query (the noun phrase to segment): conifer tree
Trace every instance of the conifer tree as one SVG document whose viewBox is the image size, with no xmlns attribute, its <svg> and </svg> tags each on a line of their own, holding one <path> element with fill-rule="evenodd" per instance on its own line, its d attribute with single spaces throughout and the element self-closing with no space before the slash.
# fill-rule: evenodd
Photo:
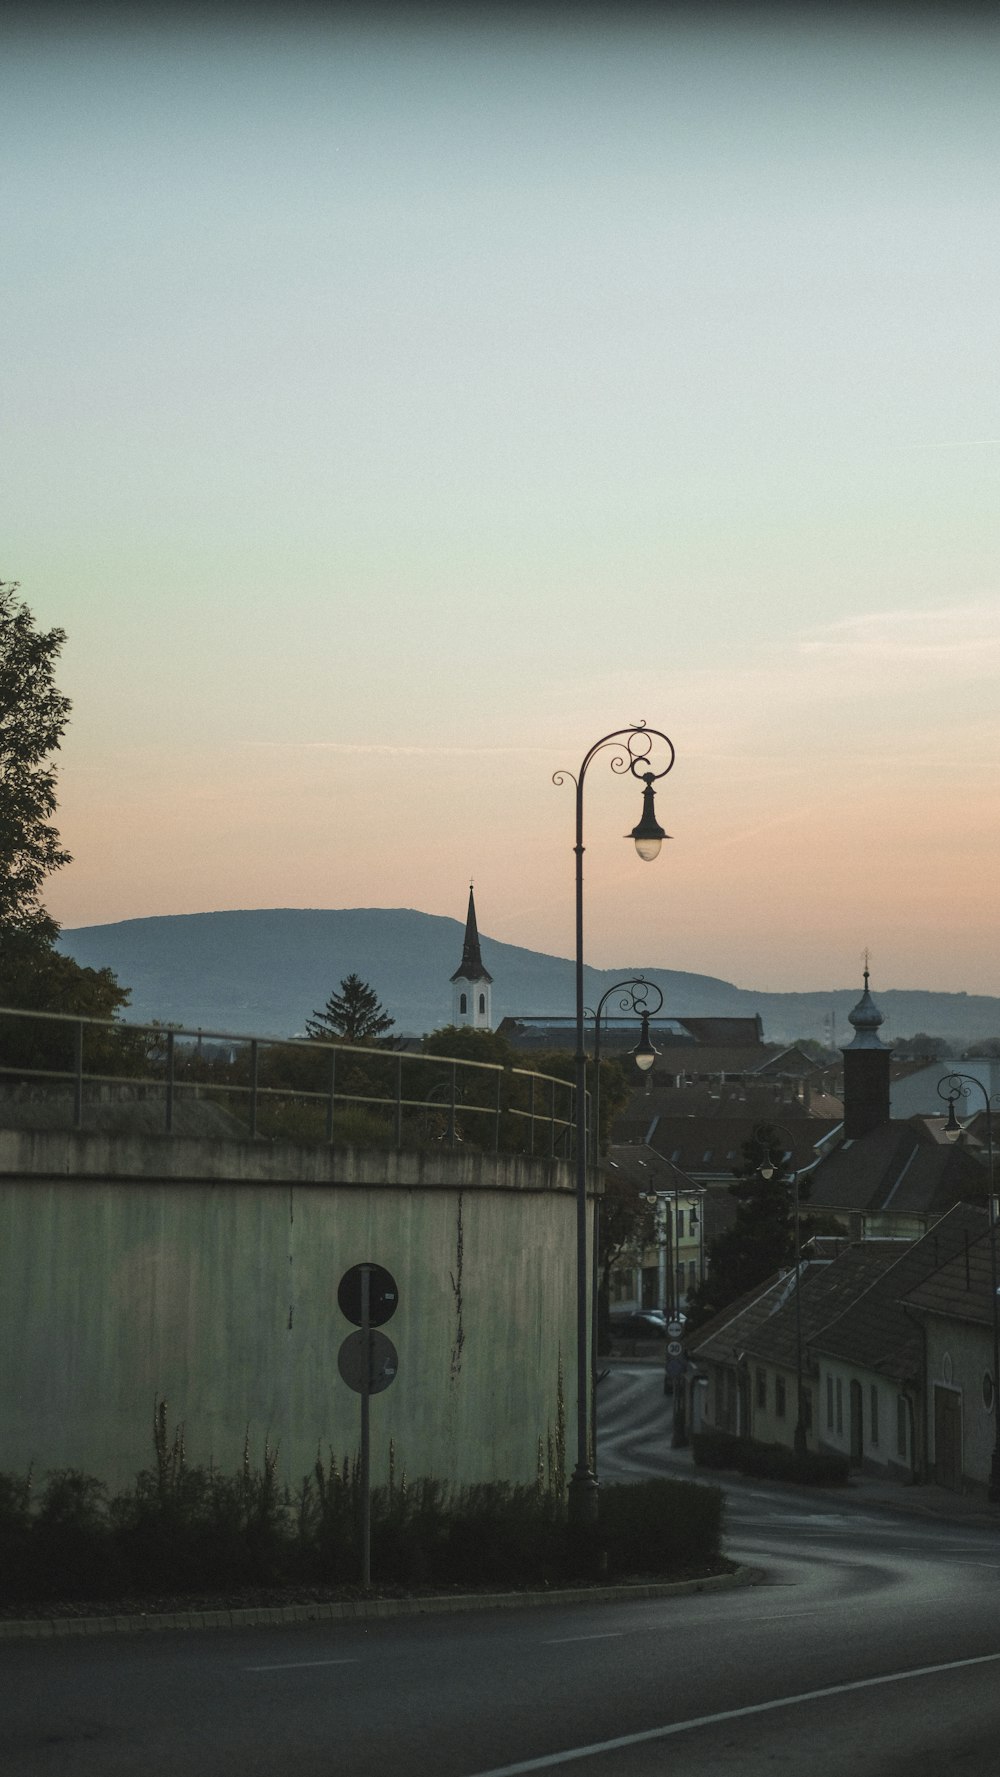
<svg viewBox="0 0 1000 1777">
<path fill-rule="evenodd" d="M 316 1010 L 306 1024 L 307 1035 L 315 1040 L 360 1043 L 375 1042 L 393 1027 L 395 1021 L 380 1003 L 373 988 L 353 972 L 341 980 L 339 993 L 332 993 L 321 1012 Z"/>
</svg>

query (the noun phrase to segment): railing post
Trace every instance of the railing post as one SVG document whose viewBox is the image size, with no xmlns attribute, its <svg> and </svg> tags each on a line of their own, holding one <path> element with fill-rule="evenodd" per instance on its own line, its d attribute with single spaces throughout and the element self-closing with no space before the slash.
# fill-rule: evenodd
<svg viewBox="0 0 1000 1777">
<path fill-rule="evenodd" d="M 251 1039 L 251 1073 L 250 1096 L 250 1131 L 251 1139 L 255 1140 L 257 1136 L 258 1086 L 258 1039 Z"/>
<path fill-rule="evenodd" d="M 550 1083 L 550 1111 L 549 1115 L 550 1133 L 550 1148 L 549 1157 L 554 1159 L 556 1150 L 555 1135 L 556 1109 L 556 1083 L 554 1079 Z"/>
<path fill-rule="evenodd" d="M 74 1037 L 74 1127 L 78 1130 L 82 1128 L 83 1114 L 83 1061 L 84 1027 L 82 1020 L 75 1025 Z"/>
<path fill-rule="evenodd" d="M 456 1146 L 457 1140 L 456 1108 L 457 1086 L 457 1064 L 452 1060 L 451 1069 L 451 1091 L 449 1129 L 449 1144 L 452 1149 Z"/>
<path fill-rule="evenodd" d="M 494 1152 L 498 1154 L 500 1146 L 500 1120 L 502 1112 L 503 1073 L 498 1073 L 496 1077 L 496 1103 L 494 1133 Z"/>
<path fill-rule="evenodd" d="M 174 1090 L 174 1031 L 170 1029 L 167 1033 L 166 1043 L 167 1047 L 166 1074 L 165 1127 L 167 1133 L 171 1133 L 173 1128 Z"/>
<path fill-rule="evenodd" d="M 534 1150 L 535 1128 L 535 1088 L 536 1084 L 535 1075 L 531 1074 L 530 1081 L 529 1122 L 529 1156 L 533 1158 Z"/>
<path fill-rule="evenodd" d="M 402 1144 L 402 1068 L 403 1056 L 400 1052 L 396 1058 L 396 1147 L 400 1148 Z"/>
<path fill-rule="evenodd" d="M 330 1087 L 327 1114 L 327 1142 L 332 1144 L 334 1137 L 334 1126 L 336 1079 L 336 1047 L 331 1050 L 330 1067 Z"/>
</svg>

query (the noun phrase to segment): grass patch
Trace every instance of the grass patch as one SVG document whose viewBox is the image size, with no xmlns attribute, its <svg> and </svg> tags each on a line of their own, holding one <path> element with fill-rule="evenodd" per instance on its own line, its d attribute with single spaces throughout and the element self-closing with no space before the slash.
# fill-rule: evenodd
<svg viewBox="0 0 1000 1777">
<path fill-rule="evenodd" d="M 357 1591 L 361 1566 L 361 1487 L 357 1460 L 318 1462 L 293 1492 L 276 1480 L 276 1452 L 266 1447 L 263 1466 L 252 1466 L 247 1449 L 241 1467 L 231 1476 L 186 1463 L 181 1432 L 168 1442 L 162 1405 L 154 1431 L 156 1462 L 125 1491 L 111 1498 L 100 1481 L 70 1468 L 48 1475 L 36 1499 L 29 1479 L 0 1474 L 0 1605 L 7 1609 L 24 1604 L 225 1593 L 232 1601 L 248 1591 Z M 684 1578 L 719 1567 L 723 1501 L 720 1490 L 673 1479 L 601 1488 L 599 1525 L 580 1529 L 568 1524 L 563 1495 L 546 1487 L 494 1482 L 453 1488 L 433 1478 L 397 1483 L 394 1478 L 371 1493 L 372 1565 L 379 1587 L 410 1592 L 554 1587 L 596 1577 Z"/>
</svg>

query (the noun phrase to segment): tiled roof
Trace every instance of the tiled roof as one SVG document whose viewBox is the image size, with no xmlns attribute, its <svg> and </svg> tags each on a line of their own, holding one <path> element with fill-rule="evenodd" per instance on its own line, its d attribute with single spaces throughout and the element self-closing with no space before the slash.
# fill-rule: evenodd
<svg viewBox="0 0 1000 1777">
<path fill-rule="evenodd" d="M 935 1141 L 917 1119 L 883 1122 L 864 1136 L 841 1144 L 820 1163 L 811 1176 L 810 1201 L 813 1206 L 870 1213 L 942 1213 L 962 1198 L 985 1194 L 986 1184 L 983 1168 L 959 1148 L 947 1148 Z"/>
<path fill-rule="evenodd" d="M 906 1299 L 912 1310 L 977 1324 L 992 1325 L 992 1283 L 991 1238 L 988 1230 L 944 1265 L 927 1276 L 910 1291 Z"/>
<path fill-rule="evenodd" d="M 801 1315 L 803 1345 L 809 1345 L 824 1326 L 843 1313 L 899 1256 L 899 1242 L 871 1240 L 852 1244 L 829 1264 L 804 1262 L 801 1286 Z M 794 1272 L 789 1275 L 790 1287 L 775 1312 L 760 1322 L 744 1341 L 744 1348 L 749 1356 L 790 1368 L 795 1367 L 798 1341 L 795 1301 Z"/>
<path fill-rule="evenodd" d="M 686 1017 L 680 1020 L 699 1045 L 719 1044 L 758 1047 L 762 1044 L 762 1023 L 760 1017 L 756 1015 L 751 1017 Z"/>
<path fill-rule="evenodd" d="M 707 1173 L 728 1178 L 743 1165 L 742 1144 L 751 1139 L 756 1124 L 772 1120 L 752 1115 L 744 1120 L 728 1117 L 658 1116 L 651 1110 L 643 1135 L 653 1149 L 694 1177 Z M 792 1139 L 794 1160 L 800 1169 L 817 1161 L 817 1145 L 840 1126 L 831 1120 L 799 1116 L 791 1122 L 784 1120 Z M 624 1120 L 616 1126 L 616 1134 L 630 1127 Z"/>
<path fill-rule="evenodd" d="M 926 1277 L 939 1269 L 983 1233 L 986 1210 L 960 1203 L 939 1220 L 921 1239 L 905 1246 L 897 1258 L 839 1317 L 820 1330 L 810 1342 L 814 1350 L 904 1382 L 920 1375 L 922 1344 L 920 1331 L 906 1312 L 902 1299 Z"/>
<path fill-rule="evenodd" d="M 710 1361 L 732 1363 L 738 1352 L 744 1349 L 747 1337 L 757 1325 L 768 1317 L 780 1303 L 790 1284 L 790 1273 L 783 1276 L 773 1275 L 715 1315 L 685 1341 L 688 1356 L 698 1362 Z"/>
</svg>

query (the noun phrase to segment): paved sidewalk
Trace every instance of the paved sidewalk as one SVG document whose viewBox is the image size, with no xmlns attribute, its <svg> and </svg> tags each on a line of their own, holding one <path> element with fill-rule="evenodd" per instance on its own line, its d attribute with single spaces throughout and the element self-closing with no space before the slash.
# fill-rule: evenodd
<svg viewBox="0 0 1000 1777">
<path fill-rule="evenodd" d="M 821 1498 L 847 1506 L 882 1507 L 909 1514 L 996 1528 L 1000 1533 L 1000 1504 L 991 1503 L 983 1494 L 960 1494 L 934 1484 L 913 1484 L 862 1473 L 852 1474 L 847 1486 L 822 1487 L 800 1486 L 787 1482 L 761 1482 L 733 1471 L 721 1471 L 725 1476 L 747 1486 L 777 1486 L 805 1497 Z M 711 1481 L 717 1472 L 695 1466 L 690 1448 L 672 1449 L 666 1459 L 669 1471 L 681 1478 Z"/>
</svg>

